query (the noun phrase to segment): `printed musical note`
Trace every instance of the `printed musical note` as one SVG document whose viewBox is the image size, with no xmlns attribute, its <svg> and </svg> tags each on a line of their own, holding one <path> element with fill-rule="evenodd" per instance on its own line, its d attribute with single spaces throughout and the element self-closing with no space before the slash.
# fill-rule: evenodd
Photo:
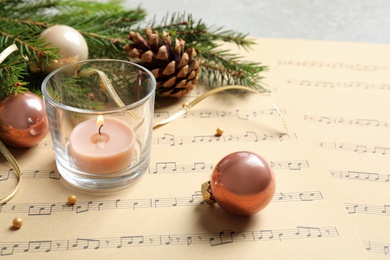
<svg viewBox="0 0 390 260">
<path fill-rule="evenodd" d="M 327 117 L 321 116 L 319 120 L 317 121 L 321 123 L 323 123 L 321 122 L 328 124 L 332 123 L 331 122 L 331 121 L 330 117 Z"/>
<path fill-rule="evenodd" d="M 187 239 L 187 244 L 189 247 L 192 243 L 192 236 L 188 236 Z"/>
<path fill-rule="evenodd" d="M 173 134 L 164 134 L 163 137 L 159 138 L 157 138 L 157 144 L 169 144 L 170 146 L 174 146 L 175 144 L 175 138 Z"/>
<path fill-rule="evenodd" d="M 216 246 L 230 244 L 236 242 L 250 242 L 274 240 L 274 234 L 277 234 L 277 241 L 296 239 L 309 239 L 327 237 L 335 237 L 339 236 L 338 232 L 336 227 L 299 227 L 289 229 L 250 231 L 237 232 L 233 230 L 224 230 L 215 233 L 181 234 L 151 235 L 127 235 L 116 237 L 90 238 L 80 238 L 65 240 L 18 241 L 18 243 L 8 242 L 0 242 L 0 255 L 12 255 L 16 253 L 42 252 L 49 253 L 52 251 L 82 250 L 99 250 L 111 248 L 115 248 L 119 249 L 127 247 L 152 246 L 164 246 L 185 245 L 190 246 L 194 244 L 200 244 L 212 246 Z M 13 250 L 16 248 L 20 248 L 25 250 Z"/>
<path fill-rule="evenodd" d="M 56 170 L 37 170 L 27 169 L 22 172 L 23 179 L 37 179 L 48 178 L 56 180 L 60 180 L 61 177 L 60 176 L 59 172 Z M 12 173 L 13 169 L 12 170 L 11 168 L 10 173 Z M 1 180 L 1 174 L 0 176 L 0 182 Z"/>
<path fill-rule="evenodd" d="M 166 236 L 161 236 L 160 238 L 162 242 L 162 243 L 164 243 L 166 245 L 172 245 L 170 244 L 174 242 L 171 236 L 169 234 L 166 238 Z M 165 242 L 162 241 L 167 241 Z M 180 240 L 179 238 L 178 240 Z"/>
<path fill-rule="evenodd" d="M 347 81 L 343 82 L 329 81 L 304 80 L 294 79 L 289 79 L 285 82 L 290 85 L 294 85 L 306 87 L 318 87 L 328 89 L 334 89 L 336 90 L 341 88 L 345 88 L 353 90 L 357 89 L 368 90 L 390 90 L 390 84 L 386 83 L 376 83 L 360 81 Z"/>
<path fill-rule="evenodd" d="M 52 170 L 50 171 L 49 172 L 49 178 L 52 179 L 56 180 L 60 180 L 61 176 L 58 171 Z"/>
<path fill-rule="evenodd" d="M 77 249 L 91 249 L 89 248 L 95 249 L 95 250 L 100 248 L 100 240 L 98 239 L 91 239 L 77 238 L 73 244 L 72 242 L 72 248 Z"/>
<path fill-rule="evenodd" d="M 385 155 L 390 154 L 390 147 L 380 147 L 371 145 L 355 144 L 347 143 L 327 142 L 317 142 L 317 146 L 320 148 L 325 149 L 332 149 L 339 150 L 350 151 L 358 153 L 370 153 L 374 154 Z"/>
<path fill-rule="evenodd" d="M 156 162 L 154 166 L 152 165 L 149 167 L 148 172 L 150 174 L 186 173 L 197 172 L 210 172 L 213 170 L 214 164 L 206 162 L 196 162 L 192 164 L 178 164 L 175 162 Z M 294 171 L 300 170 L 303 168 L 309 168 L 309 163 L 305 160 L 297 160 L 295 161 L 270 161 L 270 167 L 277 169 L 288 169 Z"/>
<path fill-rule="evenodd" d="M 28 210 L 28 214 L 29 216 L 46 215 L 51 215 L 52 213 L 53 207 L 54 207 L 57 205 L 54 203 L 49 206 L 47 205 L 38 205 L 40 204 L 35 205 L 31 205 Z"/>
<path fill-rule="evenodd" d="M 253 141 L 254 142 L 258 142 L 258 140 L 259 140 L 256 132 L 250 131 L 246 131 L 246 134 L 244 136 L 249 139 Z"/>
<path fill-rule="evenodd" d="M 30 216 L 49 216 L 57 212 L 74 212 L 77 214 L 92 211 L 119 210 L 127 209 L 132 210 L 147 208 L 175 207 L 190 206 L 205 205 L 200 191 L 195 191 L 194 194 L 187 197 L 169 197 L 133 199 L 121 199 L 97 201 L 79 201 L 74 205 L 70 205 L 60 202 L 46 203 L 28 204 L 24 203 L 6 204 L 2 205 L 0 214 L 13 213 L 26 213 Z M 276 193 L 272 199 L 273 202 L 304 202 L 322 200 L 323 198 L 321 191 L 301 191 L 299 192 L 284 192 Z"/>
<path fill-rule="evenodd" d="M 285 66 L 308 67 L 322 68 L 331 69 L 335 69 L 340 70 L 342 69 L 356 71 L 361 71 L 363 72 L 368 71 L 372 72 L 377 71 L 375 72 L 382 71 L 386 71 L 390 70 L 389 66 L 378 65 L 364 64 L 349 63 L 337 62 L 325 62 L 321 61 L 303 60 L 300 61 L 296 60 L 277 60 L 277 65 L 280 66 Z"/>
<path fill-rule="evenodd" d="M 195 192 L 195 194 L 191 195 L 191 199 L 189 201 L 190 204 L 193 204 L 195 201 L 199 203 L 200 204 L 204 204 L 203 201 L 202 194 L 199 190 L 198 192 Z"/>
<path fill-rule="evenodd" d="M 159 110 L 161 111 L 156 111 L 154 114 L 154 118 L 159 119 L 165 119 L 169 117 L 170 113 L 167 111 L 163 111 Z"/>
<path fill-rule="evenodd" d="M 34 146 L 29 149 L 33 149 L 31 150 L 35 149 L 41 149 L 54 150 L 54 145 L 53 147 L 52 142 L 48 141 L 42 141 L 40 142 Z"/>
<path fill-rule="evenodd" d="M 234 231 L 230 230 L 224 230 L 219 233 L 218 236 L 213 237 L 215 236 L 209 238 L 210 244 L 211 246 L 224 245 L 224 244 L 233 243 L 233 237 Z"/>
<path fill-rule="evenodd" d="M 298 226 L 297 229 L 296 235 L 299 236 L 305 236 L 309 237 L 313 236 L 318 237 L 322 237 L 322 233 L 321 229 L 316 227 L 312 227 Z"/>
<path fill-rule="evenodd" d="M 381 153 L 379 154 L 386 155 L 388 151 L 389 153 L 390 151 L 390 149 L 389 148 L 381 147 L 374 147 L 372 153 Z"/>
<path fill-rule="evenodd" d="M 0 173 L 0 181 L 5 181 L 9 179 L 10 175 L 13 176 L 15 176 L 13 172 L 15 171 L 13 169 L 9 169 L 8 171 L 1 170 Z"/>
<path fill-rule="evenodd" d="M 258 239 L 260 240 L 269 239 L 267 240 L 272 240 L 274 238 L 273 231 L 271 230 L 261 230 L 259 231 L 260 235 L 259 237 L 258 235 Z"/>
<path fill-rule="evenodd" d="M 343 171 L 331 170 L 330 173 L 334 179 L 335 178 L 339 179 L 358 180 L 362 181 L 379 182 L 390 183 L 390 174 L 384 174 L 367 172 L 353 171 L 352 170 L 348 171 Z"/>
<path fill-rule="evenodd" d="M 290 162 L 288 164 L 288 168 L 291 170 L 301 170 L 301 167 L 302 163 L 300 162 L 296 163 Z"/>
<path fill-rule="evenodd" d="M 174 146 L 180 143 L 183 145 L 195 144 L 208 143 L 216 143 L 245 142 L 256 142 L 260 141 L 259 136 L 263 136 L 263 134 L 258 132 L 250 131 L 246 131 L 244 134 L 228 135 L 219 136 L 211 135 L 182 136 L 176 136 L 172 134 L 165 134 L 161 137 L 153 137 L 153 145 L 165 145 Z M 296 140 L 298 136 L 294 133 L 290 133 L 286 135 L 274 134 L 268 134 L 266 139 L 262 138 L 261 141 L 277 141 Z"/>
<path fill-rule="evenodd" d="M 128 246 L 133 244 L 134 243 L 139 244 L 143 244 L 144 242 L 144 236 L 124 236 L 120 237 L 120 244 L 116 247 L 118 248 L 122 248 L 124 246 Z"/>
<path fill-rule="evenodd" d="M 46 252 L 46 253 L 51 251 L 52 243 L 52 241 L 50 240 L 44 240 L 40 241 L 29 241 L 27 245 L 27 248 L 24 249 L 23 252 L 34 252 L 39 251 Z"/>
<path fill-rule="evenodd" d="M 354 152 L 362 153 L 366 153 L 367 151 L 367 147 L 363 145 L 356 145 L 356 149 L 355 147 Z"/>
<path fill-rule="evenodd" d="M 19 244 L 13 244 L 9 243 L 10 245 L 9 247 L 5 242 L 3 246 L 1 246 L 0 255 L 0 256 L 4 256 L 13 255 L 14 253 L 15 248 L 18 248 L 19 246 Z"/>
<path fill-rule="evenodd" d="M 77 203 L 76 209 L 76 213 L 83 213 L 89 211 L 90 205 L 94 203 L 91 201 L 86 202 L 88 203 L 84 203 L 80 205 L 80 203 Z"/>
<path fill-rule="evenodd" d="M 390 126 L 390 121 L 382 121 L 375 119 L 350 118 L 340 117 L 319 116 L 317 115 L 304 115 L 304 120 L 310 122 L 318 123 L 335 124 L 349 125 L 365 127 L 385 128 L 389 128 Z"/>
<path fill-rule="evenodd" d="M 390 245 L 389 241 L 388 243 L 369 241 L 363 241 L 363 245 L 364 245 L 368 253 L 377 254 L 386 256 L 389 255 L 390 251 L 389 252 Z"/>
<path fill-rule="evenodd" d="M 157 162 L 155 165 L 154 169 L 151 173 L 155 174 L 161 172 L 161 171 L 164 172 L 166 171 L 169 172 L 173 171 L 174 173 L 177 169 L 176 162 Z"/>
<path fill-rule="evenodd" d="M 354 203 L 345 203 L 345 206 L 349 214 L 368 214 L 375 215 L 390 216 L 390 205 L 384 204 L 386 205 L 373 205 Z"/>
</svg>

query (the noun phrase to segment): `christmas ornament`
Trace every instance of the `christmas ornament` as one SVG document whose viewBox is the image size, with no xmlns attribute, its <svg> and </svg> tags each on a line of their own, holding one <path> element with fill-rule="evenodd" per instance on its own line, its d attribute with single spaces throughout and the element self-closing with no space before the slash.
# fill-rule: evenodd
<svg viewBox="0 0 390 260">
<path fill-rule="evenodd" d="M 39 37 L 45 40 L 49 47 L 59 48 L 59 54 L 61 58 L 54 60 L 50 61 L 48 66 L 44 65 L 43 68 L 44 72 L 49 73 L 60 67 L 64 65 L 70 64 L 79 61 L 86 60 L 88 57 L 88 47 L 86 41 L 82 35 L 78 31 L 73 28 L 69 26 L 63 25 L 55 25 L 46 29 L 41 33 Z"/>
<path fill-rule="evenodd" d="M 77 201 L 77 197 L 74 195 L 70 195 L 68 198 L 68 204 L 70 205 L 74 205 Z"/>
<path fill-rule="evenodd" d="M 221 137 L 224 132 L 224 129 L 220 127 L 216 129 L 216 133 L 215 136 L 219 137 L 220 135 Z"/>
<path fill-rule="evenodd" d="M 26 148 L 31 147 L 37 144 L 45 137 L 49 130 L 47 115 L 41 98 L 33 93 L 27 92 L 25 93 L 16 95 L 12 94 L 0 101 L 0 139 L 7 145 L 18 148 Z"/>
<path fill-rule="evenodd" d="M 12 227 L 16 229 L 17 229 L 21 228 L 23 224 L 23 220 L 21 218 L 17 217 L 18 218 L 14 218 L 12 223 Z"/>
<path fill-rule="evenodd" d="M 156 78 L 157 86 L 157 93 L 163 96 L 174 97 L 180 97 L 187 94 L 198 83 L 198 79 L 200 72 L 200 61 L 196 59 L 196 52 L 194 48 L 185 49 L 185 41 L 177 37 L 173 42 L 168 32 L 163 32 L 161 39 L 157 31 L 153 31 L 149 28 L 145 30 L 146 40 L 137 32 L 130 32 L 128 38 L 134 43 L 125 45 L 125 51 L 129 53 L 130 57 L 135 61 L 151 71 Z"/>
<path fill-rule="evenodd" d="M 202 195 L 205 202 L 209 204 L 218 203 L 220 207 L 232 214 L 243 216 L 247 216 L 258 212 L 268 205 L 273 197 L 275 190 L 275 179 L 274 174 L 271 168 L 263 158 L 254 153 L 246 151 L 240 151 L 228 155 L 221 160 L 215 167 L 212 173 L 211 180 L 202 185 Z"/>
</svg>

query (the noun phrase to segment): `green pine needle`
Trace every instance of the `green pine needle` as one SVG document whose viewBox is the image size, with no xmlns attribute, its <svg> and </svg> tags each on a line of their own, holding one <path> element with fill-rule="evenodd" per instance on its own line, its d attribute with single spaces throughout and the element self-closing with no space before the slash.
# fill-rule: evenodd
<svg viewBox="0 0 390 260">
<path fill-rule="evenodd" d="M 169 32 L 173 40 L 180 37 L 186 41 L 186 47 L 194 47 L 201 62 L 202 78 L 212 87 L 227 84 L 238 84 L 248 86 L 260 90 L 264 90 L 260 84 L 261 72 L 267 68 L 259 63 L 243 61 L 241 57 L 230 53 L 230 51 L 221 49 L 220 42 L 229 42 L 247 50 L 255 43 L 248 39 L 247 35 L 215 26 L 208 26 L 201 20 L 196 20 L 190 14 L 182 13 L 167 14 L 159 23 L 154 19 L 145 24 L 146 13 L 142 8 L 126 9 L 121 0 L 112 0 L 105 2 L 66 0 L 0 0 L 0 52 L 14 43 L 18 46 L 19 50 L 8 57 L 0 66 L 0 98 L 13 93 L 20 93 L 26 91 L 39 92 L 41 82 L 46 75 L 39 72 L 41 67 L 53 60 L 58 59 L 58 49 L 50 47 L 39 38 L 40 33 L 48 27 L 58 24 L 68 25 L 79 31 L 85 38 L 89 47 L 89 58 L 108 58 L 130 60 L 128 54 L 124 51 L 124 47 L 131 42 L 127 38 L 129 31 L 136 31 L 143 35 L 146 27 L 152 28 L 162 34 L 163 31 Z"/>
</svg>

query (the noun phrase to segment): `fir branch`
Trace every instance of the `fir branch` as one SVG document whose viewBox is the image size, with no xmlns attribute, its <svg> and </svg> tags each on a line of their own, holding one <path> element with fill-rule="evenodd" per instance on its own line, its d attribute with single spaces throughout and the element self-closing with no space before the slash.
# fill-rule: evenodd
<svg viewBox="0 0 390 260">
<path fill-rule="evenodd" d="M 241 57 L 230 53 L 228 50 L 221 50 L 218 42 L 222 41 L 235 43 L 239 47 L 243 47 L 246 51 L 255 43 L 247 38 L 247 35 L 229 30 L 223 30 L 223 27 L 208 27 L 202 20 L 196 21 L 191 15 L 181 14 L 174 14 L 170 17 L 166 15 L 158 25 L 154 19 L 148 24 L 152 29 L 162 33 L 163 31 L 170 32 L 173 42 L 175 38 L 181 38 L 186 41 L 186 46 L 189 48 L 194 47 L 201 61 L 201 68 L 202 70 L 201 79 L 208 82 L 211 87 L 227 84 L 238 84 L 247 86 L 264 91 L 268 91 L 259 84 L 261 78 L 259 74 L 267 68 L 259 63 L 244 62 Z"/>
<path fill-rule="evenodd" d="M 18 44 L 19 52 L 12 56 L 14 60 L 8 59 L 1 66 L 3 77 L 0 77 L 0 97 L 24 88 L 31 90 L 39 90 L 41 81 L 46 75 L 31 70 L 37 64 L 42 65 L 58 58 L 57 54 L 58 49 L 49 47 L 39 36 L 43 30 L 57 24 L 63 24 L 73 27 L 83 35 L 87 42 L 89 49 L 89 58 L 104 58 L 129 59 L 124 47 L 131 43 L 127 38 L 128 31 L 137 31 L 143 35 L 144 29 L 139 25 L 147 15 L 142 8 L 127 10 L 123 7 L 121 0 L 110 0 L 106 2 L 98 2 L 86 0 L 0 0 L 0 50 L 5 48 L 14 43 Z M 186 42 L 186 48 L 195 48 L 201 63 L 202 75 L 211 85 L 232 84 L 239 84 L 261 89 L 263 88 L 259 85 L 260 74 L 266 67 L 258 63 L 243 61 L 241 57 L 232 54 L 227 50 L 221 50 L 220 42 L 230 42 L 247 50 L 254 44 L 245 34 L 223 29 L 224 27 L 208 26 L 201 20 L 194 19 L 192 15 L 176 13 L 172 15 L 167 14 L 158 24 L 154 19 L 147 23 L 147 27 L 157 31 L 161 36 L 164 31 L 169 33 L 174 45 L 175 39 L 180 38 Z"/>
<path fill-rule="evenodd" d="M 28 83 L 21 81 L 21 75 L 25 75 L 25 64 L 19 60 L 18 54 L 13 53 L 8 56 L 4 62 L 0 64 L 0 80 L 1 88 L 5 91 L 0 91 L 0 99 L 10 94 L 16 94 L 21 93 L 28 90 L 28 88 L 24 86 Z"/>
<path fill-rule="evenodd" d="M 148 26 L 160 32 L 164 30 L 170 33 L 174 37 L 179 37 L 183 39 L 190 44 L 194 42 L 200 42 L 198 41 L 206 42 L 206 41 L 214 45 L 216 41 L 233 42 L 238 46 L 247 49 L 255 43 L 248 39 L 246 34 L 241 33 L 230 30 L 223 30 L 223 27 L 207 26 L 202 20 L 196 21 L 191 14 L 185 14 L 187 13 L 180 14 L 174 13 L 170 18 L 169 15 L 164 16 L 159 24 L 156 23 L 155 19 L 154 19 L 148 23 Z"/>
</svg>

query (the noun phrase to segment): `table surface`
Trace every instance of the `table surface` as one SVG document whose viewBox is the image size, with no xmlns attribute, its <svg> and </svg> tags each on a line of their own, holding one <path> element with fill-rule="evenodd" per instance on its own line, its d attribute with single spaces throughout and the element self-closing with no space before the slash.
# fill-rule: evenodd
<svg viewBox="0 0 390 260">
<path fill-rule="evenodd" d="M 343 1 L 333 0 L 324 1 L 318 0 L 309 1 L 305 0 L 276 0 L 272 1 L 260 0 L 243 0 L 239 1 L 231 0 L 198 0 L 194 1 L 184 0 L 180 1 L 172 0 L 157 1 L 147 0 L 125 0 L 126 6 L 133 8 L 140 6 L 147 11 L 149 20 L 155 16 L 159 20 L 168 13 L 182 12 L 190 13 L 197 19 L 201 19 L 209 25 L 217 25 L 229 29 L 248 34 L 253 37 L 270 38 L 284 38 L 343 41 L 379 43 L 390 43 L 390 30 L 384 29 L 390 27 L 390 1 L 384 0 L 347 0 Z"/>
</svg>

